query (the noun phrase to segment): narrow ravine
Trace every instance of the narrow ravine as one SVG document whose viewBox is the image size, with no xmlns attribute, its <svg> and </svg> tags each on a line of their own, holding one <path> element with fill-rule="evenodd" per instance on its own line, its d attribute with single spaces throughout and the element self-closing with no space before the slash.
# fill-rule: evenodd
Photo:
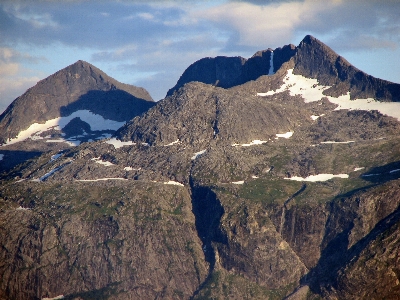
<svg viewBox="0 0 400 300">
<path fill-rule="evenodd" d="M 292 200 L 306 189 L 307 185 L 304 183 L 303 183 L 300 189 L 297 191 L 284 202 L 282 209 L 281 219 L 279 229 L 279 234 L 282 235 L 282 232 L 285 221 L 287 206 L 291 200 Z"/>
<path fill-rule="evenodd" d="M 215 193 L 208 187 L 197 185 L 190 175 L 189 181 L 192 200 L 192 210 L 195 217 L 195 224 L 198 235 L 201 241 L 205 259 L 209 266 L 209 271 L 207 276 L 204 281 L 199 286 L 197 290 L 193 294 L 192 298 L 198 294 L 207 283 L 213 274 L 216 261 L 216 255 L 212 243 L 214 242 L 223 243 L 227 243 L 227 238 L 221 231 L 219 227 L 221 218 L 224 213 L 224 210 Z"/>
</svg>

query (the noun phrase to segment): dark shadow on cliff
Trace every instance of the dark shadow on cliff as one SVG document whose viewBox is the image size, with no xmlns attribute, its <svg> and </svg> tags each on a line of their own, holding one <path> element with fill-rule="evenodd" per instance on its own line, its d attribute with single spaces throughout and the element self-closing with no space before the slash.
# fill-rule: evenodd
<svg viewBox="0 0 400 300">
<path fill-rule="evenodd" d="M 15 177 L 20 175 L 19 169 L 14 170 L 10 173 L 11 170 L 20 164 L 25 162 L 30 159 L 40 156 L 44 152 L 40 151 L 33 151 L 13 150 L 0 150 L 0 154 L 3 154 L 4 156 L 2 160 L 0 160 L 0 178 L 7 176 L 11 176 Z"/>
<path fill-rule="evenodd" d="M 399 179 L 400 177 L 400 162 L 393 162 L 386 165 L 377 167 L 371 169 L 367 172 L 361 175 L 360 178 L 370 183 L 370 184 L 354 189 L 342 194 L 337 195 L 334 199 L 338 199 L 350 197 L 355 194 L 359 192 L 363 192 L 368 190 L 381 184 L 383 184 L 389 181 Z"/>
<path fill-rule="evenodd" d="M 95 114 L 98 114 L 102 116 L 106 119 L 114 120 L 119 122 L 128 121 L 135 117 L 145 112 L 156 104 L 156 102 L 147 101 L 143 99 L 135 97 L 127 92 L 114 87 L 114 88 L 108 91 L 104 91 L 92 90 L 83 95 L 76 101 L 60 108 L 60 115 L 64 117 L 69 115 L 78 110 L 88 110 Z"/>
<path fill-rule="evenodd" d="M 367 172 L 361 175 L 361 179 L 377 184 L 385 183 L 385 182 L 393 180 L 398 179 L 400 178 L 400 161 L 396 161 L 398 162 L 393 162 L 382 166 L 376 167 L 371 169 Z"/>
<path fill-rule="evenodd" d="M 355 215 L 341 216 L 335 216 L 338 218 L 337 222 L 343 222 L 343 230 L 337 234 L 325 245 L 318 263 L 307 275 L 302 278 L 301 283 L 302 285 L 307 284 L 313 293 L 322 295 L 324 289 L 331 287 L 337 288 L 339 271 L 348 265 L 358 260 L 360 255 L 365 248 L 380 235 L 388 230 L 397 223 L 400 222 L 400 206 L 395 211 L 379 222 L 376 225 L 368 234 L 348 249 L 349 242 L 348 237 L 352 228 L 353 228 Z M 332 233 L 328 230 L 324 238 L 325 241 Z M 329 223 L 331 218 L 330 216 L 327 223 Z M 331 208 L 334 206 L 333 202 Z M 338 220 L 342 218 L 344 220 Z"/>
<path fill-rule="evenodd" d="M 198 235 L 202 242 L 202 246 L 206 261 L 209 263 L 209 274 L 205 280 L 194 293 L 193 297 L 197 295 L 198 293 L 212 278 L 216 260 L 215 252 L 212 243 L 222 243 L 227 244 L 227 238 L 220 228 L 220 222 L 221 218 L 224 213 L 224 210 L 216 195 L 210 187 L 199 186 L 193 183 L 192 178 L 190 178 L 190 183 L 192 198 L 192 208 L 195 218 L 195 224 Z"/>
</svg>

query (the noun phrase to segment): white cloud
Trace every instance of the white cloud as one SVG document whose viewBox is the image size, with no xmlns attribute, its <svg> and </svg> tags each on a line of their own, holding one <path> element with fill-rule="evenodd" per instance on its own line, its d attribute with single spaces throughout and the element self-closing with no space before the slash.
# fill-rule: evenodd
<svg viewBox="0 0 400 300">
<path fill-rule="evenodd" d="M 238 33 L 238 40 L 236 41 L 238 45 L 254 46 L 267 45 L 270 47 L 277 47 L 285 44 L 292 39 L 298 26 L 302 24 L 310 23 L 312 19 L 316 18 L 322 11 L 329 10 L 338 5 L 338 2 L 332 0 L 321 2 L 312 1 L 296 2 L 285 2 L 277 4 L 259 5 L 243 2 L 231 2 L 215 7 L 210 8 L 203 12 L 195 13 L 196 17 L 201 18 L 205 18 L 224 28 L 230 28 L 234 30 Z"/>
<path fill-rule="evenodd" d="M 155 18 L 153 14 L 145 12 L 144 13 L 140 13 L 139 12 L 138 17 L 144 20 L 153 20 Z"/>
</svg>

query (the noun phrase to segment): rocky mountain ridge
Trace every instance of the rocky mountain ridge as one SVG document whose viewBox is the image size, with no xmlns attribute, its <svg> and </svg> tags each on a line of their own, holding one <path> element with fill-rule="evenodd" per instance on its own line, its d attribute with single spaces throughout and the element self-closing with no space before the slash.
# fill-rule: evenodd
<svg viewBox="0 0 400 300">
<path fill-rule="evenodd" d="M 275 48 L 273 60 L 282 65 L 270 72 L 271 51 L 259 52 L 260 64 L 267 73 L 237 85 L 221 87 L 212 82 L 188 82 L 141 115 L 134 118 L 116 132 L 113 138 L 85 143 L 60 151 L 54 150 L 15 168 L 2 178 L 0 193 L 0 256 L 0 296 L 5 299 L 41 299 L 62 295 L 66 299 L 333 299 L 397 298 L 400 286 L 400 262 L 398 258 L 400 167 L 400 126 L 399 103 L 395 102 L 397 85 L 366 76 L 359 79 L 358 70 L 339 58 L 348 78 L 339 74 L 332 63 L 338 60 L 333 51 L 314 38 L 308 36 L 297 46 L 282 47 L 289 55 L 285 62 Z M 205 77 L 213 75 L 213 64 L 218 61 L 219 66 L 232 61 L 234 67 L 250 66 L 247 59 L 219 60 L 199 64 L 210 64 L 212 70 L 205 70 Z M 229 78 L 216 78 L 228 84 L 240 71 Z M 377 94 L 388 96 L 379 102 Z"/>
<path fill-rule="evenodd" d="M 175 86 L 168 91 L 167 97 L 187 82 L 196 81 L 221 87 L 228 88 L 245 83 L 251 80 L 255 80 L 261 76 L 266 75 L 280 69 L 283 64 L 290 61 L 294 62 L 293 73 L 318 80 L 321 85 L 330 85 L 330 89 L 326 91 L 326 95 L 333 96 L 338 96 L 349 91 L 352 99 L 363 98 L 372 98 L 384 101 L 400 101 L 400 88 L 398 84 L 372 77 L 356 68 L 326 45 L 312 36 L 307 35 L 297 47 L 291 44 L 274 50 L 270 49 L 258 52 L 248 59 L 240 57 L 227 57 L 205 58 L 194 63 L 186 69 Z"/>
</svg>

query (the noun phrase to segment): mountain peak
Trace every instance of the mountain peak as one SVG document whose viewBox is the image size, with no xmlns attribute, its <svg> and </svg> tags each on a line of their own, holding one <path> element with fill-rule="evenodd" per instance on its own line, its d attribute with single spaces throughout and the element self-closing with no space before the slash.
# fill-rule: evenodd
<svg viewBox="0 0 400 300">
<path fill-rule="evenodd" d="M 105 118 L 120 122 L 129 120 L 135 116 L 142 113 L 155 104 L 149 93 L 143 88 L 121 83 L 109 76 L 98 68 L 83 60 L 78 61 L 62 69 L 39 82 L 22 95 L 13 101 L 0 117 L 0 143 L 16 137 L 19 133 L 35 123 L 42 123 L 60 117 L 65 117 L 79 110 L 88 110 Z"/>
<path fill-rule="evenodd" d="M 302 43 L 310 44 L 314 42 L 318 42 L 322 43 L 319 40 L 311 35 L 306 35 L 301 42 Z"/>
</svg>

